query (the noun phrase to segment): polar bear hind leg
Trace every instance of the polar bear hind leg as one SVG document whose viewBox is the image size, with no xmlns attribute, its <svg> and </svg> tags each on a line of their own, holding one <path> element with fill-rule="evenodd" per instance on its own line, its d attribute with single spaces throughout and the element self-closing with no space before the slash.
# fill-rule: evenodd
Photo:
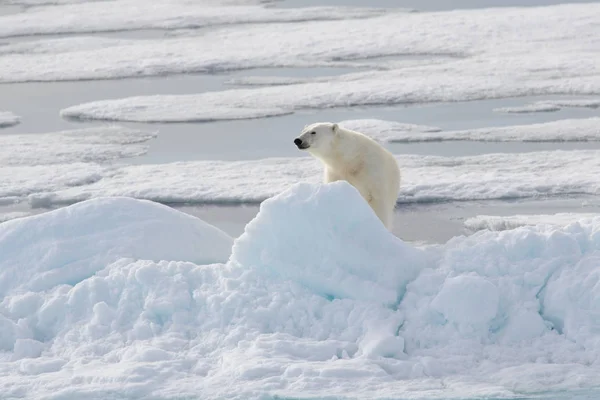
<svg viewBox="0 0 600 400">
<path fill-rule="evenodd" d="M 369 202 L 368 202 L 371 207 L 377 216 L 388 230 L 391 230 L 393 221 L 393 208 L 391 208 L 381 199 L 371 198 Z"/>
</svg>

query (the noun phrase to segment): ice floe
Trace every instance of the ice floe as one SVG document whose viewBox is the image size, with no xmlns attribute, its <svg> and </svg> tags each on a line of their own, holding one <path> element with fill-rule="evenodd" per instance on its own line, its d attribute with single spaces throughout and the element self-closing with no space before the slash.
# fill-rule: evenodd
<svg viewBox="0 0 600 400">
<path fill-rule="evenodd" d="M 503 232 L 481 232 L 469 237 L 458 237 L 443 245 L 416 249 L 393 236 L 384 228 L 356 190 L 343 181 L 328 185 L 297 184 L 263 203 L 259 213 L 231 248 L 231 240 L 201 221 L 153 203 L 129 199 L 96 199 L 41 215 L 0 224 L 1 273 L 0 332 L 0 392 L 9 397 L 161 398 L 168 399 L 199 396 L 205 399 L 323 398 L 384 399 L 395 398 L 525 398 L 549 391 L 594 390 L 600 384 L 598 304 L 600 275 L 598 271 L 600 218 L 587 219 L 562 228 L 527 227 Z"/>
<path fill-rule="evenodd" d="M 546 112 L 552 112 L 557 111 L 563 108 L 573 107 L 582 108 L 596 108 L 600 107 L 600 99 L 572 99 L 568 100 L 555 100 L 541 101 L 519 107 L 506 107 L 493 109 L 497 112 L 512 113 L 523 113 Z"/>
<path fill-rule="evenodd" d="M 592 56 L 598 52 L 598 42 L 592 39 L 598 30 L 594 22 L 600 17 L 600 7 L 596 4 L 569 4 L 549 7 L 485 9 L 456 12 L 422 13 L 389 12 L 356 21 L 351 19 L 289 23 L 234 25 L 206 31 L 195 37 L 135 40 L 100 48 L 92 41 L 89 49 L 84 49 L 79 41 L 72 50 L 65 53 L 63 45 L 57 54 L 4 54 L 0 59 L 0 81 L 7 82 L 102 79 L 199 72 L 213 72 L 268 67 L 334 66 L 340 63 L 365 60 L 376 63 L 378 57 L 451 56 L 443 62 L 368 72 L 361 76 L 332 78 L 327 81 L 265 88 L 226 91 L 197 99 L 207 109 L 228 105 L 246 107 L 259 105 L 268 108 L 311 108 L 438 101 L 451 101 L 526 95 L 562 93 L 576 94 L 597 93 L 600 86 L 600 69 Z M 297 10 L 270 9 L 262 12 L 301 12 Z"/>
<path fill-rule="evenodd" d="M 161 29 L 165 30 L 199 28 L 218 25 L 264 23 L 362 18 L 380 15 L 385 11 L 379 9 L 340 7 L 309 7 L 289 9 L 268 8 L 254 3 L 260 2 L 233 2 L 215 1 L 155 0 L 150 3 L 138 0 L 112 0 L 108 1 L 68 1 L 58 6 L 30 8 L 25 12 L 0 16 L 0 37 L 58 34 L 91 33 L 121 31 Z"/>
<path fill-rule="evenodd" d="M 124 196 L 152 200 L 164 203 L 228 204 L 258 203 L 298 182 L 319 182 L 322 178 L 322 167 L 319 162 L 308 157 L 275 158 L 247 161 L 208 161 L 131 165 L 101 165 L 94 163 L 58 164 L 49 169 L 44 166 L 13 166 L 0 169 L 0 199 L 27 199 L 33 206 L 49 206 L 55 204 L 66 204 L 102 196 Z M 398 202 L 403 203 L 445 202 L 475 200 L 533 198 L 600 193 L 600 151 L 554 151 L 510 154 L 506 153 L 461 157 L 397 155 L 403 177 Z"/>
<path fill-rule="evenodd" d="M 113 160 L 138 156 L 146 153 L 148 149 L 147 141 L 157 136 L 156 132 L 139 130 L 110 125 L 39 134 L 9 134 L 0 136 L 0 163 L 3 167 L 10 166 L 33 166 L 51 164 L 86 163 L 100 163 Z"/>
<path fill-rule="evenodd" d="M 360 131 L 372 137 L 383 141 L 396 142 L 457 141 L 455 140 L 466 141 L 500 142 L 518 141 L 527 142 L 557 142 L 600 141 L 600 118 L 567 119 L 548 122 L 523 125 L 493 127 L 452 131 L 443 131 L 439 128 L 433 127 L 370 119 L 362 120 L 342 121 L 341 124 L 351 129 Z"/>
</svg>

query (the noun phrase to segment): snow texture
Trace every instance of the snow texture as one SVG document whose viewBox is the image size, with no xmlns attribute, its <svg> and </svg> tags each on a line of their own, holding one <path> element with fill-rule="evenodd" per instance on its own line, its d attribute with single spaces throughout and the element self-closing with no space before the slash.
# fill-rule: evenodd
<svg viewBox="0 0 600 400">
<path fill-rule="evenodd" d="M 373 119 L 359 119 L 357 120 L 345 120 L 338 123 L 345 128 L 363 133 L 379 141 L 394 141 L 416 139 L 428 137 L 427 133 L 441 132 L 441 129 L 436 127 L 420 125 Z"/>
<path fill-rule="evenodd" d="M 4 135 L 0 136 L 0 166 L 32 166 L 54 164 L 62 164 L 82 162 L 87 163 L 98 163 L 125 158 L 133 157 L 145 154 L 149 150 L 146 142 L 156 137 L 156 132 L 151 132 L 131 129 L 118 126 L 101 126 L 95 127 L 39 134 L 24 134 Z"/>
<path fill-rule="evenodd" d="M 546 112 L 550 112 L 557 111 L 563 108 L 571 107 L 586 108 L 596 108 L 600 107 L 600 99 L 575 99 L 573 100 L 559 100 L 543 101 L 537 102 L 520 107 L 508 107 L 493 109 L 497 112 L 512 113 L 523 113 Z"/>
<path fill-rule="evenodd" d="M 293 113 L 293 111 L 279 108 L 251 107 L 253 106 L 243 107 L 223 105 L 204 109 L 203 104 L 193 105 L 197 96 L 189 95 L 184 97 L 171 95 L 167 96 L 154 95 L 156 96 L 142 96 L 118 100 L 94 102 L 68 108 L 60 111 L 60 115 L 64 118 L 82 120 L 100 120 L 138 122 L 207 122 L 223 120 L 250 119 L 279 116 Z M 176 104 L 185 98 L 190 99 L 186 103 L 186 107 L 178 109 L 172 108 L 172 104 Z M 113 107 L 117 107 L 120 111 L 115 115 Z M 87 111 L 81 113 L 82 109 Z"/>
<path fill-rule="evenodd" d="M 0 110 L 0 128 L 4 128 L 16 125 L 20 123 L 21 118 L 18 116 L 10 112 Z"/>
<path fill-rule="evenodd" d="M 153 0 L 150 4 L 142 0 L 115 0 L 111 1 L 69 2 L 58 6 L 34 8 L 22 13 L 0 16 L 0 37 L 35 35 L 64 34 L 163 29 L 164 30 L 198 28 L 220 25 L 325 20 L 364 18 L 382 14 L 382 10 L 363 8 L 310 7 L 291 9 L 266 8 L 258 5 L 249 5 L 228 6 L 220 1 Z M 142 7 L 144 12 L 140 13 Z"/>
<path fill-rule="evenodd" d="M 458 237 L 443 245 L 415 249 L 387 232 L 355 189 L 343 181 L 327 185 L 297 184 L 261 205 L 260 212 L 231 247 L 231 240 L 199 220 L 149 202 L 113 198 L 88 201 L 53 212 L 0 224 L 1 272 L 13 275 L 3 280 L 0 307 L 0 393 L 7 398 L 161 398 L 246 399 L 297 398 L 387 399 L 392 398 L 524 398 L 544 391 L 591 390 L 600 384 L 600 328 L 599 217 L 558 228 L 527 227 L 503 232 L 480 232 L 470 237 Z M 229 258 L 225 263 L 198 265 L 204 260 Z"/>
<path fill-rule="evenodd" d="M 546 225 L 565 226 L 580 220 L 588 219 L 596 217 L 600 217 L 600 215 L 592 213 L 558 213 L 554 214 L 542 214 L 524 215 L 502 216 L 480 215 L 465 220 L 464 225 L 470 231 L 477 231 L 486 229 L 496 231 L 511 230 L 522 226 L 535 225 Z"/>
<path fill-rule="evenodd" d="M 100 165 L 92 163 L 57 164 L 51 169 L 41 166 L 21 166 L 0 168 L 0 199 L 27 199 L 34 207 L 66 204 L 101 196 L 122 196 L 139 198 L 166 203 L 230 204 L 257 203 L 278 193 L 297 182 L 304 181 L 316 183 L 322 180 L 322 165 L 310 157 L 276 158 L 247 161 L 213 161 L 181 162 L 152 165 Z M 532 198 L 600 193 L 600 150 L 583 151 L 555 151 L 511 154 L 505 153 L 463 157 L 452 157 L 409 155 L 398 155 L 397 159 L 404 176 L 398 201 L 402 203 L 418 203 L 473 200 Z"/>
<path fill-rule="evenodd" d="M 281 114 L 302 109 L 473 100 L 504 97 L 559 94 L 583 95 L 600 93 L 600 65 L 593 56 L 600 51 L 596 21 L 600 19 L 600 4 L 586 3 L 544 7 L 485 9 L 429 13 L 388 12 L 359 20 L 306 21 L 324 10 L 302 11 L 267 8 L 250 11 L 240 7 L 218 18 L 233 18 L 239 11 L 244 19 L 263 13 L 313 13 L 300 23 L 284 23 L 229 25 L 205 31 L 195 37 L 176 37 L 118 41 L 99 48 L 97 39 L 91 39 L 87 49 L 81 39 L 74 42 L 72 52 L 67 50 L 64 42 L 55 53 L 46 48 L 42 53 L 33 51 L 0 55 L 0 81 L 5 82 L 105 79 L 199 72 L 215 72 L 268 67 L 348 66 L 353 63 L 381 58 L 380 69 L 331 77 L 322 81 L 268 87 L 244 88 L 199 94 L 195 96 L 155 96 L 93 103 L 67 110 L 64 114 L 74 117 L 150 121 L 176 116 L 180 120 L 211 120 L 239 107 L 245 116 Z M 398 68 L 390 58 L 410 58 L 416 56 L 434 59 L 429 63 Z M 5 18 L 0 23 L 10 34 L 23 23 Z M 61 23 L 61 18 L 49 18 L 45 15 L 40 26 Z M 92 7 L 103 3 L 67 5 L 66 7 Z M 104 11 L 86 14 L 100 21 Z M 150 19 L 160 19 L 155 12 L 148 13 Z M 119 8 L 106 13 L 120 14 Z M 448 56 L 441 63 L 439 55 Z M 168 16 L 171 11 L 159 9 Z M 136 8 L 136 20 L 141 18 Z M 69 26 L 79 24 L 75 19 Z M 135 25 L 127 19 L 126 25 Z"/>
<path fill-rule="evenodd" d="M 143 200 L 124 198 L 103 198 L 52 211 L 42 214 L 4 222 L 0 226 L 0 297 L 11 293 L 42 292 L 59 285 L 72 283 L 90 277 L 107 265 L 121 258 L 140 258 L 157 261 L 166 260 L 191 261 L 200 263 L 223 262 L 229 257 L 232 241 L 230 237 L 211 225 L 165 206 Z"/>
</svg>

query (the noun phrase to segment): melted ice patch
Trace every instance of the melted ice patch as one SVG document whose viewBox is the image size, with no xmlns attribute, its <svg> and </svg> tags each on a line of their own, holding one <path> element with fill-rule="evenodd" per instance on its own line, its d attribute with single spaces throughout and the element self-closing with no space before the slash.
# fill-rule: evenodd
<svg viewBox="0 0 600 400">
<path fill-rule="evenodd" d="M 19 124 L 21 119 L 20 117 L 10 112 L 0 110 L 0 128 L 3 128 L 13 126 Z"/>
</svg>

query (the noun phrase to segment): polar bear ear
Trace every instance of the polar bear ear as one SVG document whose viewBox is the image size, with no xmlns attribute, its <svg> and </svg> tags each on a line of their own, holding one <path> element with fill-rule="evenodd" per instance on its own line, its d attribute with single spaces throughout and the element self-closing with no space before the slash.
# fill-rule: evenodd
<svg viewBox="0 0 600 400">
<path fill-rule="evenodd" d="M 338 124 L 336 123 L 335 123 L 332 125 L 332 129 L 334 133 L 338 133 L 337 132 L 339 128 Z"/>
</svg>

